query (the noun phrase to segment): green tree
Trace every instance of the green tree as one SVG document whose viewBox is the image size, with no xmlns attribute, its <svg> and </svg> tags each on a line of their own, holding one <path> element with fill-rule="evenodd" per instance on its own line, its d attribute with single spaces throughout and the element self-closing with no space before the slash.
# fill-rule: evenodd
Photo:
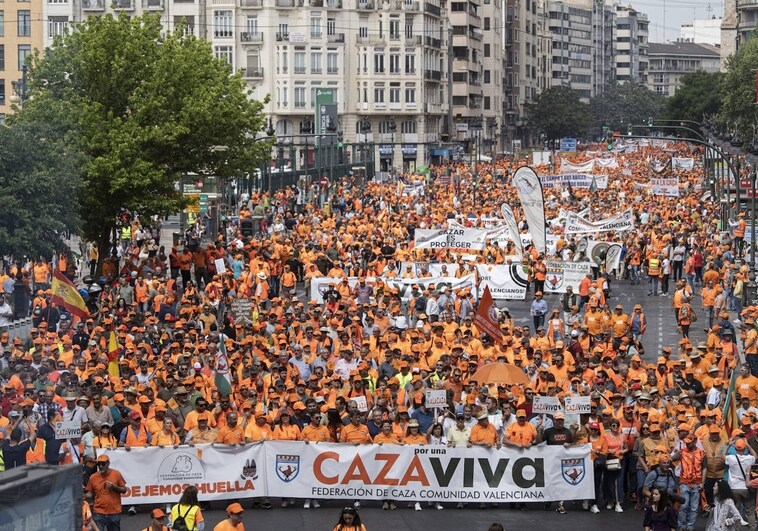
<svg viewBox="0 0 758 531">
<path fill-rule="evenodd" d="M 740 139 L 748 142 L 752 141 L 753 131 L 752 126 L 756 119 L 756 92 L 755 73 L 758 68 L 758 35 L 754 34 L 748 41 L 741 45 L 737 52 L 727 59 L 727 70 L 723 78 L 722 88 L 720 92 L 722 103 L 718 119 L 723 128 L 731 132 L 736 131 Z"/>
<path fill-rule="evenodd" d="M 44 121 L 54 123 L 67 133 L 62 137 L 70 151 L 81 153 L 83 158 L 80 194 L 70 200 L 79 212 L 84 239 L 97 242 L 100 249 L 106 249 L 116 225 L 117 214 L 124 208 L 143 217 L 175 213 L 188 203 L 175 185 L 182 175 L 215 176 L 221 179 L 236 178 L 256 167 L 267 156 L 268 144 L 254 142 L 256 134 L 263 129 L 262 102 L 253 100 L 240 73 L 233 73 L 226 62 L 216 59 L 208 42 L 184 33 L 181 27 L 172 32 L 164 31 L 157 14 L 131 18 L 123 14 L 118 19 L 111 16 L 90 18 L 73 32 L 56 39 L 43 57 L 35 56 L 30 69 L 31 98 L 17 118 L 18 123 Z"/>
<path fill-rule="evenodd" d="M 600 131 L 605 125 L 613 130 L 627 133 L 631 126 L 641 124 L 651 117 L 659 117 L 666 103 L 663 96 L 656 94 L 641 84 L 630 82 L 622 84 L 614 83 L 605 86 L 603 93 L 592 98 L 590 103 L 595 131 Z"/>
<path fill-rule="evenodd" d="M 662 117 L 667 120 L 676 121 L 684 120 L 702 123 L 704 116 L 718 113 L 721 106 L 721 90 L 723 78 L 722 73 L 708 73 L 703 70 L 684 75 L 675 94 L 666 100 L 666 106 Z"/>
<path fill-rule="evenodd" d="M 529 123 L 539 132 L 545 135 L 548 140 L 553 140 L 565 137 L 583 137 L 587 133 L 591 120 L 589 106 L 580 100 L 579 93 L 568 87 L 556 86 L 542 92 L 534 103 L 528 106 Z"/>
<path fill-rule="evenodd" d="M 0 223 L 0 255 L 13 257 L 19 260 L 23 255 L 36 259 L 42 257 L 49 259 L 52 254 L 66 250 L 66 244 L 60 236 L 63 231 L 75 231 L 78 227 L 76 213 L 61 191 L 60 182 L 67 182 L 67 191 L 76 194 L 79 180 L 80 157 L 67 151 L 64 144 L 56 140 L 57 135 L 52 129 L 52 124 L 38 123 L 39 124 L 10 127 L 0 127 Z"/>
</svg>

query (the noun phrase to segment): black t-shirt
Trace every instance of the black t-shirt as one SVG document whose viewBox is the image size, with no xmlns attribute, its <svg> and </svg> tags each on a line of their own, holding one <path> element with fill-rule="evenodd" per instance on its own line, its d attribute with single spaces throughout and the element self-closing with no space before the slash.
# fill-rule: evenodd
<svg viewBox="0 0 758 531">
<path fill-rule="evenodd" d="M 10 446 L 10 441 L 5 440 L 2 448 L 3 452 L 3 457 L 6 470 L 20 466 L 26 465 L 26 454 L 32 444 L 27 440 L 24 441 L 14 446 Z"/>
<path fill-rule="evenodd" d="M 547 428 L 543 433 L 543 438 L 546 442 L 547 445 L 562 445 L 566 443 L 573 443 L 573 436 L 571 431 L 565 427 L 559 429 L 555 427 Z"/>
</svg>

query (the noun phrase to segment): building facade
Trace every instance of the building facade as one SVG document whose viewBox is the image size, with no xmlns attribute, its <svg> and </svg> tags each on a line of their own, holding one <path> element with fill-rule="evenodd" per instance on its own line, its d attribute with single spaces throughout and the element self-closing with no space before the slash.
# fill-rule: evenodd
<svg viewBox="0 0 758 531">
<path fill-rule="evenodd" d="M 717 46 L 721 46 L 721 27 L 722 19 L 714 17 L 707 19 L 695 19 L 682 22 L 680 26 L 680 35 L 679 40 L 685 42 L 692 42 L 700 44 L 707 44 Z"/>
<path fill-rule="evenodd" d="M 720 48 L 711 45 L 679 42 L 669 44 L 650 43 L 649 55 L 648 88 L 654 92 L 667 96 L 672 96 L 677 90 L 684 75 L 701 70 L 710 73 L 718 72 L 720 68 Z"/>
<path fill-rule="evenodd" d="M 616 5 L 616 12 L 615 62 L 616 74 L 616 80 L 620 83 L 633 82 L 641 84 L 647 84 L 647 75 L 649 64 L 648 52 L 649 48 L 649 22 L 646 15 L 635 10 L 630 6 Z"/>
</svg>

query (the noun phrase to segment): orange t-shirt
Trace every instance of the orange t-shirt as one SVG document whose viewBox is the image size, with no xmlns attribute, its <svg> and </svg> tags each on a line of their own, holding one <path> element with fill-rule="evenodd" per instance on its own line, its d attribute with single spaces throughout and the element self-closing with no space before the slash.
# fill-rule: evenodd
<svg viewBox="0 0 758 531">
<path fill-rule="evenodd" d="M 86 490 L 94 495 L 94 501 L 93 512 L 101 514 L 112 515 L 121 513 L 121 495 L 116 491 L 106 487 L 106 480 L 120 487 L 125 487 L 126 483 L 121 473 L 110 468 L 105 474 L 98 472 L 91 475 L 87 485 Z"/>
</svg>

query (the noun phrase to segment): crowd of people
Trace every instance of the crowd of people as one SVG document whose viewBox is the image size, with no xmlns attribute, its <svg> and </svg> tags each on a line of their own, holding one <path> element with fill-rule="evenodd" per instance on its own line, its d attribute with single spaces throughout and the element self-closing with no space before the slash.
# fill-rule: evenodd
<svg viewBox="0 0 758 531">
<path fill-rule="evenodd" d="M 545 213 L 557 245 L 543 254 L 529 244 L 521 257 L 514 246 L 488 242 L 484 251 L 413 248 L 415 229 L 444 228 L 452 220 L 471 228 L 499 216 L 501 203 L 513 205 L 522 234 L 529 231 L 510 180 L 516 168 L 528 161 L 505 159 L 473 166 L 461 162 L 430 168 L 429 175 L 358 186 L 348 177 L 310 202 L 298 201 L 296 188 L 254 193 L 241 204 L 239 218 L 260 217 L 266 237 L 248 238 L 229 224 L 211 241 L 167 249 L 158 245 L 159 236 L 137 225 L 122 235 L 122 252 L 107 259 L 104 286 L 88 318 L 78 320 L 54 303 L 49 288 L 51 269 L 63 265 L 75 279 L 71 264 L 11 264 L 4 277 L 31 284 L 33 326 L 29 337 L 0 336 L 0 431 L 4 468 L 39 462 L 84 465 L 94 524 L 105 530 L 117 529 L 122 507 L 113 501 L 125 487 L 100 449 L 211 443 L 235 445 L 267 440 L 529 448 L 534 445 L 590 445 L 595 477 L 594 497 L 580 504 L 585 511 L 644 509 L 646 528 L 693 530 L 697 515 L 712 515 L 722 530 L 742 521 L 755 528 L 758 436 L 758 308 L 745 305 L 749 269 L 745 259 L 744 218 L 735 216 L 736 232 L 721 226 L 720 202 L 707 194 L 700 151 L 682 143 L 664 146 L 643 145 L 613 154 L 618 163 L 595 168 L 609 177 L 607 189 L 545 189 Z M 477 304 L 474 293 L 427 284 L 412 287 L 409 298 L 381 281 L 388 278 L 432 278 L 427 264 L 457 264 L 455 275 L 477 274 L 473 265 L 520 263 L 527 278 L 527 302 L 509 301 L 532 312 L 532 325 L 519 326 L 507 309 L 498 313 L 501 342 L 483 333 L 473 324 Z M 593 236 L 622 246 L 621 260 L 610 269 L 600 259 L 575 291 L 545 298 L 546 260 L 595 261 L 583 251 L 582 236 L 562 232 L 561 210 L 600 219 L 632 207 L 635 229 Z M 645 295 L 638 300 L 615 298 L 613 284 L 647 282 L 647 296 L 670 297 L 672 314 L 665 322 L 652 322 L 644 315 Z M 591 396 L 591 415 L 534 414 L 534 396 Z M 672 155 L 694 159 L 693 169 L 668 173 L 679 180 L 679 197 L 653 195 L 649 182 Z M 531 383 L 524 385 L 475 381 L 471 376 L 486 363 L 501 362 L 521 367 Z M 681 332 L 682 340 L 656 351 L 645 339 L 646 332 L 671 322 Z M 58 420 L 81 421 L 82 438 L 56 440 L 53 427 Z M 724 407 L 733 371 L 737 371 L 735 396 L 738 427 L 729 428 Z M 425 389 L 446 389 L 448 406 L 434 411 L 425 406 Z M 214 378 L 221 354 L 228 363 L 230 390 L 219 388 Z M 228 523 L 215 529 L 240 529 L 241 504 L 227 506 Z M 319 276 L 333 279 L 319 299 L 311 295 L 311 283 Z M 110 332 L 116 335 L 118 374 L 109 371 Z M 590 146 L 570 159 L 576 164 L 604 155 Z M 153 520 L 177 519 L 182 501 L 170 511 L 154 509 Z M 564 514 L 573 508 L 562 501 L 544 507 Z M 254 499 L 253 507 L 272 508 L 269 499 Z M 439 176 L 456 174 L 453 184 L 438 184 Z M 319 500 L 299 500 L 305 508 L 319 508 Z M 239 314 L 237 299 L 248 300 L 244 315 Z M 396 504 L 387 499 L 381 508 L 394 511 Z M 282 508 L 297 503 L 284 498 Z"/>
</svg>

